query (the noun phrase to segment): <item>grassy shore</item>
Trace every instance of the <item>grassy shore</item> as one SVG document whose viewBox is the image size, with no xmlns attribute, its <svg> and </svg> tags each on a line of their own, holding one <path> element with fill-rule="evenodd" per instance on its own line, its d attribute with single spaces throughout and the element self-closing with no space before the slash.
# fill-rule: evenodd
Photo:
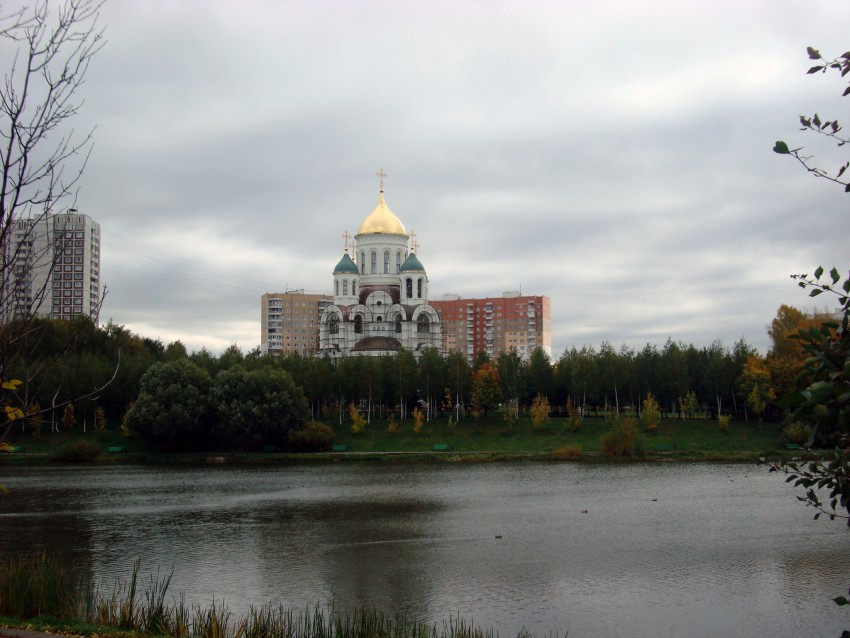
<svg viewBox="0 0 850 638">
<path fill-rule="evenodd" d="M 8 557 L 0 565 L 0 624 L 57 633 L 103 638 L 165 636 L 180 638 L 494 638 L 498 635 L 494 630 L 477 627 L 461 618 L 450 618 L 441 624 L 431 625 L 401 616 L 392 616 L 378 610 L 362 608 L 351 610 L 336 609 L 333 605 L 297 610 L 269 604 L 250 608 L 246 614 L 236 614 L 220 603 L 205 607 L 186 604 L 183 598 L 169 596 L 170 574 L 162 578 L 151 578 L 146 585 L 139 578 L 139 560 L 135 564 L 129 579 L 108 586 L 92 584 L 78 569 L 47 554 Z M 519 638 L 530 638 L 528 632 L 522 631 Z"/>
<path fill-rule="evenodd" d="M 348 421 L 329 423 L 335 433 L 335 451 L 329 454 L 287 454 L 276 451 L 246 453 L 239 450 L 200 451 L 189 455 L 162 454 L 136 437 L 126 437 L 115 428 L 101 432 L 83 432 L 78 429 L 61 433 L 43 433 L 39 436 L 24 432 L 12 432 L 6 441 L 20 448 L 20 453 L 3 456 L 5 462 L 34 463 L 50 461 L 65 462 L 185 462 L 205 461 L 212 454 L 229 461 L 248 462 L 266 462 L 339 458 L 383 458 L 463 460 L 564 459 L 563 449 L 569 448 L 573 451 L 570 460 L 601 458 L 603 449 L 602 440 L 611 427 L 603 417 L 586 417 L 575 431 L 570 430 L 567 419 L 553 419 L 536 429 L 529 418 L 507 421 L 498 417 L 475 421 L 471 418 L 453 424 L 445 418 L 423 423 L 419 432 L 415 432 L 412 420 L 402 421 L 395 432 L 390 432 L 386 420 L 373 419 L 360 434 L 353 434 Z M 788 454 L 779 439 L 782 424 L 734 421 L 725 432 L 719 428 L 717 422 L 709 419 L 664 419 L 656 432 L 640 432 L 643 457 L 691 460 L 752 460 L 763 456 L 778 457 Z"/>
</svg>

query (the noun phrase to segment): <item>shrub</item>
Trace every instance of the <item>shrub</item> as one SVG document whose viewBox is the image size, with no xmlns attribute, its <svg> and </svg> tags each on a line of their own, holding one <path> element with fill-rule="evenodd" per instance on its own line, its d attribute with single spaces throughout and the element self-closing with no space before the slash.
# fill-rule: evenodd
<svg viewBox="0 0 850 638">
<path fill-rule="evenodd" d="M 319 422 L 309 422 L 300 428 L 292 430 L 288 433 L 288 443 L 292 450 L 298 452 L 320 452 L 329 451 L 332 447 L 334 439 L 334 431 L 328 426 Z"/>
<path fill-rule="evenodd" d="M 656 430 L 660 424 L 661 420 L 661 413 L 659 405 L 651 391 L 643 402 L 643 412 L 642 410 L 643 419 L 646 431 L 651 432 Z"/>
<path fill-rule="evenodd" d="M 611 429 L 602 436 L 602 454 L 606 456 L 619 457 L 632 457 L 641 456 L 645 449 L 645 442 L 638 430 L 635 419 L 631 417 L 620 418 L 616 417 L 611 419 L 612 423 Z"/>
<path fill-rule="evenodd" d="M 413 430 L 415 434 L 420 435 L 424 422 L 424 413 L 417 406 L 412 413 L 414 424 Z"/>
<path fill-rule="evenodd" d="M 351 430 L 353 434 L 360 434 L 366 429 L 366 419 L 359 411 L 355 405 L 352 402 L 348 407 L 348 412 L 352 423 Z"/>
<path fill-rule="evenodd" d="M 398 429 L 398 421 L 396 420 L 394 412 L 391 412 L 389 416 L 387 426 L 387 430 L 389 434 L 395 433 Z"/>
<path fill-rule="evenodd" d="M 568 445 L 557 448 L 553 451 L 553 454 L 557 459 L 567 461 L 574 460 L 578 460 L 584 457 L 584 452 L 581 446 L 573 444 L 574 445 Z"/>
<path fill-rule="evenodd" d="M 791 421 L 784 426 L 781 432 L 780 437 L 781 442 L 802 445 L 807 445 L 811 434 L 811 429 L 809 425 L 796 421 Z"/>
<path fill-rule="evenodd" d="M 71 463 L 88 463 L 96 461 L 101 455 L 101 448 L 99 444 L 89 440 L 81 439 L 69 443 L 59 448 L 50 456 L 50 460 L 54 462 Z"/>
<path fill-rule="evenodd" d="M 718 418 L 718 423 L 719 429 L 723 432 L 728 431 L 730 421 L 730 417 L 727 415 L 720 415 Z"/>
<path fill-rule="evenodd" d="M 550 404 L 548 398 L 538 393 L 532 402 L 531 411 L 532 423 L 534 428 L 538 429 L 549 422 Z"/>
</svg>

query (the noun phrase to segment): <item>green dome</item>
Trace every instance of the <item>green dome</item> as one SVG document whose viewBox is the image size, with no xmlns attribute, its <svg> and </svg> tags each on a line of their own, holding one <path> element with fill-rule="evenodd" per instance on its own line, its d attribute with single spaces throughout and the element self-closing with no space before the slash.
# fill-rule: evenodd
<svg viewBox="0 0 850 638">
<path fill-rule="evenodd" d="M 347 273 L 358 274 L 359 272 L 357 266 L 353 261 L 349 255 L 345 253 L 334 269 L 334 274 L 341 273 Z"/>
<path fill-rule="evenodd" d="M 400 268 L 400 272 L 408 272 L 413 271 L 422 272 L 426 271 L 424 267 L 413 252 L 411 252 Z"/>
</svg>

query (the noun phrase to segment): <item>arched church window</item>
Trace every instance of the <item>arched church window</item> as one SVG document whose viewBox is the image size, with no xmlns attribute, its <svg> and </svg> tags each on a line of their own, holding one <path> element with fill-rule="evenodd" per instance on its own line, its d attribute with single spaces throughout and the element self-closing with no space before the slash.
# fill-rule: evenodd
<svg viewBox="0 0 850 638">
<path fill-rule="evenodd" d="M 412 298 L 413 294 L 412 293 L 412 279 L 407 277 L 406 282 L 406 297 L 408 298 Z"/>
<path fill-rule="evenodd" d="M 366 274 L 366 265 L 365 252 L 361 251 L 360 255 L 361 269 L 361 274 Z"/>
<path fill-rule="evenodd" d="M 363 319 L 361 315 L 357 315 L 354 319 L 354 332 L 360 335 L 363 331 Z"/>
<path fill-rule="evenodd" d="M 338 334 L 339 330 L 339 323 L 337 315 L 332 315 L 328 321 L 329 331 L 330 334 Z"/>
<path fill-rule="evenodd" d="M 417 323 L 417 333 L 421 334 L 430 332 L 430 321 L 428 316 L 423 314 L 418 318 Z"/>
<path fill-rule="evenodd" d="M 373 250 L 370 255 L 371 267 L 370 271 L 372 275 L 377 273 L 377 255 L 375 251 Z"/>
<path fill-rule="evenodd" d="M 401 262 L 401 251 L 397 251 L 396 254 L 396 267 L 395 272 L 398 273 L 400 272 Z"/>
<path fill-rule="evenodd" d="M 357 292 L 356 291 L 357 282 L 353 280 L 352 283 L 352 295 L 355 296 L 356 296 Z"/>
<path fill-rule="evenodd" d="M 395 333 L 400 334 L 402 331 L 402 322 L 401 315 L 397 315 L 395 319 Z"/>
<path fill-rule="evenodd" d="M 418 298 L 422 298 L 422 286 L 423 282 L 422 278 L 418 278 L 417 291 L 417 296 Z"/>
<path fill-rule="evenodd" d="M 338 297 L 339 296 L 339 280 L 335 281 L 335 293 Z"/>
<path fill-rule="evenodd" d="M 347 296 L 348 294 L 348 280 L 343 280 L 343 296 Z"/>
<path fill-rule="evenodd" d="M 390 253 L 387 249 L 384 252 L 384 274 L 389 274 L 390 272 Z"/>
</svg>

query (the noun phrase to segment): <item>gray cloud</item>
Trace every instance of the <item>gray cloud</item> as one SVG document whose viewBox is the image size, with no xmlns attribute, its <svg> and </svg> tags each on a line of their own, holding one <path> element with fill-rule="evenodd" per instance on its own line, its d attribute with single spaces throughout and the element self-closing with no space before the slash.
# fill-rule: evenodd
<svg viewBox="0 0 850 638">
<path fill-rule="evenodd" d="M 806 307 L 807 299 L 787 277 L 820 264 L 846 266 L 847 194 L 806 174 L 769 150 L 777 138 L 812 146 L 830 167 L 843 156 L 796 131 L 796 116 L 817 110 L 842 118 L 848 111 L 838 78 L 806 76 L 805 45 L 838 54 L 845 50 L 850 7 L 825 2 L 801 7 L 792 2 L 509 3 L 416 4 L 379 2 L 182 2 L 175 6 L 153 1 L 107 4 L 102 12 L 109 43 L 90 68 L 78 128 L 97 126 L 95 146 L 77 206 L 102 223 L 104 239 L 103 278 L 110 288 L 103 315 L 144 334 L 217 350 L 235 342 L 247 350 L 259 344 L 259 296 L 288 287 L 330 292 L 332 268 L 342 254 L 342 231 L 353 232 L 377 202 L 377 168 L 387 169 L 386 202 L 418 238 L 434 297 L 444 292 L 483 296 L 518 288 L 552 297 L 554 352 L 604 340 L 638 346 L 671 338 L 700 345 L 742 338 L 765 349 L 765 327 L 782 302 Z"/>
</svg>

